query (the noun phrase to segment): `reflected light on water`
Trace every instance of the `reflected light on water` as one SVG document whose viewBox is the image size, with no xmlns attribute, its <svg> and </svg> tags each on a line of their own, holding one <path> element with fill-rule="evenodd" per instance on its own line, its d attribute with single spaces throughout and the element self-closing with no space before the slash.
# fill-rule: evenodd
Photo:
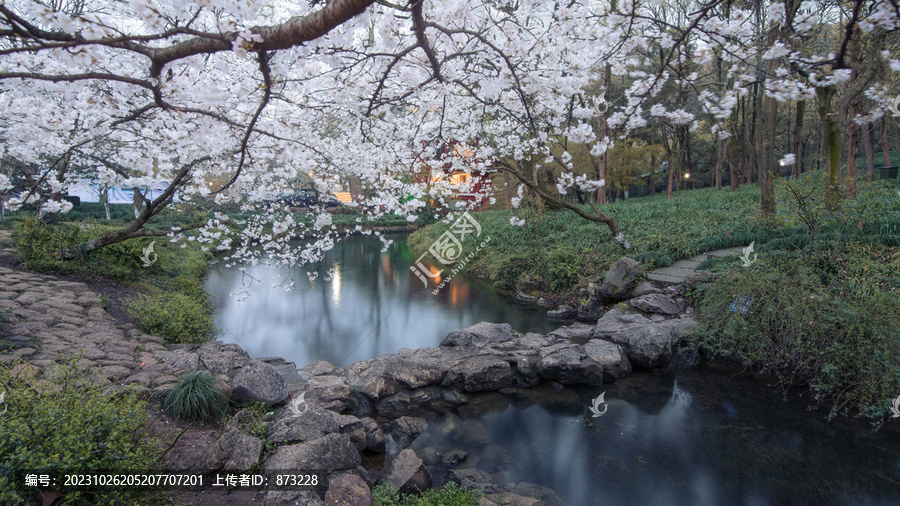
<svg viewBox="0 0 900 506">
<path fill-rule="evenodd" d="M 335 263 L 333 267 L 334 272 L 332 276 L 332 304 L 336 307 L 340 307 L 341 297 L 341 271 L 340 264 Z"/>
</svg>

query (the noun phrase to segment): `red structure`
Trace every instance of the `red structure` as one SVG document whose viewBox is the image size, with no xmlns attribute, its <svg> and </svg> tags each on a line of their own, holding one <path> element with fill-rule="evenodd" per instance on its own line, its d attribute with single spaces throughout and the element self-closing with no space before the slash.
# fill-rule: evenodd
<svg viewBox="0 0 900 506">
<path fill-rule="evenodd" d="M 468 204 L 475 203 L 471 208 L 477 210 L 486 209 L 489 205 L 488 199 L 485 195 L 490 192 L 494 177 L 498 170 L 492 167 L 492 164 L 484 164 L 484 160 L 478 158 L 474 148 L 454 140 L 449 141 L 436 140 L 423 142 L 423 149 L 435 144 L 439 146 L 433 156 L 426 158 L 419 154 L 411 170 L 412 177 L 415 182 L 425 184 L 429 186 L 438 181 L 445 180 L 454 185 L 470 183 L 470 189 L 467 193 L 454 190 L 454 200 L 464 201 Z M 460 159 L 464 160 L 464 164 L 473 167 L 467 172 L 459 167 L 459 163 L 453 164 Z M 479 144 L 476 139 L 475 148 Z"/>
</svg>

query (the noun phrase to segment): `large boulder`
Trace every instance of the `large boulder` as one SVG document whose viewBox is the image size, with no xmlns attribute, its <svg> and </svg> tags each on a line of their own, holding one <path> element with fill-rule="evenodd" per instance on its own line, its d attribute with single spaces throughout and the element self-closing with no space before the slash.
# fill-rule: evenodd
<svg viewBox="0 0 900 506">
<path fill-rule="evenodd" d="M 667 315 L 676 315 L 684 310 L 683 305 L 670 296 L 662 294 L 647 294 L 628 300 L 627 304 L 631 307 L 647 313 L 651 313 Z"/>
<path fill-rule="evenodd" d="M 547 317 L 553 320 L 573 320 L 577 315 L 576 309 L 568 305 L 559 305 L 556 310 L 551 310 L 547 312 Z"/>
<path fill-rule="evenodd" d="M 403 416 L 392 421 L 388 424 L 387 428 L 396 443 L 402 448 L 408 447 L 427 427 L 427 421 L 423 418 L 417 417 Z"/>
<path fill-rule="evenodd" d="M 487 474 L 479 469 L 472 467 L 473 468 L 453 469 L 447 472 L 446 477 L 446 481 L 456 483 L 466 489 L 481 489 L 485 494 L 494 493 L 499 493 L 503 489 L 495 484 Z"/>
<path fill-rule="evenodd" d="M 287 409 L 281 411 L 281 417 L 272 424 L 267 435 L 267 440 L 271 442 L 292 444 L 316 439 L 331 433 L 339 432 L 339 425 L 333 412 L 324 410 L 311 409 L 297 416 Z"/>
<path fill-rule="evenodd" d="M 263 466 L 264 470 L 295 470 L 299 469 L 316 470 L 322 470 L 328 473 L 339 470 L 351 470 L 360 465 L 361 460 L 360 455 L 347 435 L 332 433 L 308 442 L 280 447 L 266 459 Z"/>
<path fill-rule="evenodd" d="M 377 422 L 374 419 L 367 417 L 361 419 L 362 424 L 366 439 L 366 449 L 373 452 L 380 453 L 384 453 L 386 448 L 384 434 Z"/>
<path fill-rule="evenodd" d="M 562 384 L 586 384 L 597 385 L 602 384 L 603 376 L 603 370 L 601 366 L 589 358 L 582 346 L 565 342 L 550 346 L 541 350 L 541 359 L 538 366 L 539 373 L 543 378 L 554 380 Z"/>
<path fill-rule="evenodd" d="M 615 381 L 629 375 L 632 371 L 632 366 L 623 347 L 611 342 L 599 339 L 593 339 L 587 343 L 583 347 L 588 358 L 600 365 L 603 371 L 603 378 L 607 381 Z"/>
<path fill-rule="evenodd" d="M 603 315 L 596 324 L 593 335 L 594 338 L 608 338 L 615 334 L 638 326 L 652 324 L 653 322 L 643 316 L 636 314 L 623 314 L 619 309 L 612 309 Z"/>
<path fill-rule="evenodd" d="M 325 495 L 325 504 L 337 506 L 369 506 L 372 502 L 371 491 L 363 479 L 353 474 L 342 474 L 336 478 L 331 482 Z"/>
<path fill-rule="evenodd" d="M 627 257 L 623 257 L 612 264 L 606 275 L 603 283 L 599 291 L 601 296 L 608 299 L 623 299 L 627 298 L 630 291 L 637 286 L 639 280 L 645 273 L 644 267 L 638 262 Z"/>
<path fill-rule="evenodd" d="M 452 332 L 441 342 L 440 346 L 445 347 L 467 347 L 471 346 L 478 347 L 505 342 L 511 340 L 515 337 L 510 325 L 506 323 L 499 324 L 486 322 L 481 322 L 464 329 Z"/>
<path fill-rule="evenodd" d="M 492 355 L 479 355 L 455 364 L 447 372 L 444 381 L 445 385 L 459 389 L 465 392 L 488 390 L 497 390 L 515 385 L 516 379 L 509 363 L 502 358 Z"/>
<path fill-rule="evenodd" d="M 262 506 L 319 506 L 325 504 L 314 491 L 279 490 L 271 490 L 265 493 L 262 502 Z"/>
<path fill-rule="evenodd" d="M 205 470 L 246 470 L 258 463 L 261 451 L 263 447 L 263 441 L 259 439 L 241 432 L 237 428 L 227 432 L 205 451 L 198 467 Z"/>
<path fill-rule="evenodd" d="M 253 362 L 242 369 L 235 376 L 232 384 L 234 399 L 240 403 L 253 401 L 265 403 L 271 405 L 283 401 L 287 396 L 286 384 L 284 378 L 274 367 L 262 362 Z"/>
<path fill-rule="evenodd" d="M 431 487 L 432 481 L 432 476 L 421 459 L 410 449 L 403 449 L 393 461 L 390 466 L 382 481 L 390 484 L 402 493 L 409 494 L 415 494 L 426 490 Z"/>
<path fill-rule="evenodd" d="M 667 366 L 673 357 L 674 348 L 683 337 L 690 334 L 697 327 L 697 322 L 693 318 L 687 317 L 681 319 L 643 325 L 636 325 L 611 335 L 608 340 L 626 347 L 629 358 L 634 365 L 649 369 Z"/>
<path fill-rule="evenodd" d="M 582 323 L 575 323 L 568 326 L 564 326 L 550 332 L 548 335 L 566 339 L 589 339 L 592 335 L 595 326 Z"/>
</svg>

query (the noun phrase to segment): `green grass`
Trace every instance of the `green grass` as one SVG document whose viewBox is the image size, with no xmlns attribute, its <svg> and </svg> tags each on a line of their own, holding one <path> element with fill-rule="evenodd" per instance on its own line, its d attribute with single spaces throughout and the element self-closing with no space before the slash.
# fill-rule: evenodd
<svg viewBox="0 0 900 506">
<path fill-rule="evenodd" d="M 664 194 L 623 201 L 603 206 L 602 210 L 615 218 L 630 240 L 632 248 L 626 253 L 612 239 L 612 235 L 604 224 L 588 221 L 567 210 L 537 212 L 530 209 L 473 213 L 482 228 L 482 237 L 491 236 L 491 243 L 467 267 L 468 271 L 492 281 L 498 288 L 513 290 L 522 275 L 530 275 L 541 280 L 541 291 L 563 298 L 575 298 L 579 282 L 583 288 L 585 279 L 591 276 L 603 276 L 611 263 L 625 255 L 638 260 L 650 268 L 666 266 L 677 260 L 712 250 L 757 242 L 757 251 L 765 250 L 767 242 L 773 242 L 771 249 L 793 247 L 786 236 L 800 242 L 807 233 L 796 223 L 759 220 L 759 190 L 757 185 L 742 185 L 737 191 L 705 189 L 676 192 L 670 201 Z M 860 186 L 860 197 L 850 205 L 861 208 L 869 204 L 865 234 L 855 234 L 876 242 L 890 244 L 900 239 L 900 197 L 896 182 L 878 182 Z M 440 222 L 412 234 L 408 242 L 413 249 L 423 252 L 448 229 L 450 224 Z M 526 224 L 521 227 L 512 226 L 508 220 L 514 216 L 525 218 Z M 787 206 L 788 198 L 783 191 L 779 198 L 779 206 Z"/>
<path fill-rule="evenodd" d="M 217 387 L 219 380 L 207 371 L 198 371 L 185 374 L 176 385 L 166 394 L 164 402 L 165 408 L 170 411 L 175 418 L 185 421 L 197 421 L 207 423 L 214 423 L 222 419 L 229 411 L 229 401 L 225 394 Z"/>
<path fill-rule="evenodd" d="M 429 489 L 418 495 L 408 494 L 402 494 L 389 484 L 379 484 L 372 490 L 372 506 L 475 506 L 483 495 L 481 491 L 475 490 L 467 490 L 455 483 L 451 482 L 445 485 L 443 489 Z"/>
</svg>

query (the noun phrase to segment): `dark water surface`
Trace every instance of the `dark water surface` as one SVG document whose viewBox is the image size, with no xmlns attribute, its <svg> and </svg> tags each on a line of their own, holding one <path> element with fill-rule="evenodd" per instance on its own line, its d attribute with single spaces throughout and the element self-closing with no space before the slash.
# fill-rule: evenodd
<svg viewBox="0 0 900 506">
<path fill-rule="evenodd" d="M 515 392 L 472 395 L 469 403 L 449 413 L 422 410 L 430 426 L 411 446 L 427 461 L 437 462 L 452 449 L 468 451 L 468 466 L 476 465 L 500 484 L 535 485 L 552 488 L 569 505 L 689 505 L 900 504 L 900 419 L 889 420 L 879 432 L 871 432 L 867 424 L 846 420 L 826 423 L 824 412 L 804 410 L 802 399 L 788 397 L 754 380 L 702 370 L 659 376 L 638 372 L 613 385 L 559 389 L 549 385 Z M 254 287 L 248 300 L 238 303 L 227 295 L 242 283 L 241 272 L 219 265 L 211 274 L 206 287 L 216 298 L 218 321 L 224 331 L 223 341 L 239 343 L 254 356 L 280 356 L 302 367 L 322 358 L 340 366 L 407 348 L 436 346 L 447 333 L 481 321 L 508 322 L 515 330 L 545 333 L 558 327 L 540 311 L 522 308 L 509 297 L 476 280 L 457 275 L 435 296 L 408 270 L 416 258 L 399 235 L 385 253 L 377 237 L 357 236 L 343 239 L 317 267 L 320 276 L 310 283 L 303 268 L 293 271 L 298 289 L 286 293 L 270 287 L 276 272 L 261 266 L 246 271 L 267 284 Z M 607 412 L 594 418 L 587 407 L 604 391 Z"/>
</svg>

